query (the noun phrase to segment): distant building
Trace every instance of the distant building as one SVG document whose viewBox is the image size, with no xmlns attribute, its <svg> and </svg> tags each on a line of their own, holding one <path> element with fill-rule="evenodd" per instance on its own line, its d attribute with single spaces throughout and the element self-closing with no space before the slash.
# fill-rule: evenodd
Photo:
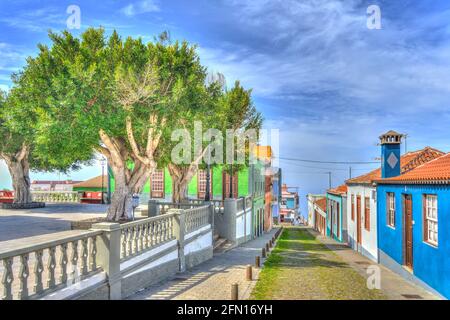
<svg viewBox="0 0 450 320">
<path fill-rule="evenodd" d="M 283 184 L 282 187 L 280 211 L 280 221 L 291 221 L 295 219 L 298 215 L 299 207 L 299 196 L 297 191 L 293 192 L 289 191 L 289 187 L 285 184 Z"/>
<path fill-rule="evenodd" d="M 276 225 L 280 223 L 280 208 L 281 202 L 282 196 L 281 198 L 282 182 L 282 173 L 281 168 L 274 168 L 273 172 L 272 173 L 272 190 L 271 188 L 272 198 L 271 202 L 272 206 L 272 215 L 273 221 Z"/>
<path fill-rule="evenodd" d="M 347 185 L 342 185 L 338 187 L 327 190 L 327 236 L 328 236 L 340 242 L 346 243 L 348 241 L 347 232 Z"/>
<path fill-rule="evenodd" d="M 311 202 L 312 216 L 312 227 L 317 231 L 323 235 L 325 236 L 326 234 L 326 217 L 327 199 L 325 195 L 321 196 L 314 196 L 314 198 L 307 198 L 312 201 Z"/>
<path fill-rule="evenodd" d="M 73 191 L 86 192 L 86 191 L 99 192 L 104 191 L 102 192 L 107 192 L 108 188 L 108 176 L 106 175 L 103 176 L 103 181 L 101 175 L 97 176 L 88 180 L 77 183 L 73 185 Z"/>
<path fill-rule="evenodd" d="M 64 181 L 46 181 L 38 180 L 36 181 L 32 181 L 31 185 L 30 187 L 31 191 L 73 191 L 73 186 L 81 181 L 66 180 Z"/>
</svg>

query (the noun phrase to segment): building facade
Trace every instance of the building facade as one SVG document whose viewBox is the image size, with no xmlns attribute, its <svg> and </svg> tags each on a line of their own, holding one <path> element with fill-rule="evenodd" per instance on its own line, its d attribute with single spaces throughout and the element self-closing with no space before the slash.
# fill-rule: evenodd
<svg viewBox="0 0 450 320">
<path fill-rule="evenodd" d="M 289 188 L 286 184 L 282 184 L 281 200 L 280 209 L 280 222 L 287 221 L 292 221 L 298 216 L 299 212 L 299 196 L 297 191 L 289 191 L 290 187 Z"/>
<path fill-rule="evenodd" d="M 355 250 L 374 261 L 378 261 L 377 206 L 377 190 L 375 181 L 384 178 L 406 173 L 415 168 L 444 154 L 440 151 L 429 147 L 417 151 L 409 152 L 400 157 L 401 135 L 393 131 L 390 131 L 380 137 L 381 145 L 381 168 L 375 170 L 366 174 L 346 181 L 348 189 L 347 196 L 347 214 L 348 244 Z"/>
<path fill-rule="evenodd" d="M 326 236 L 327 228 L 326 224 L 326 220 L 327 212 L 326 214 L 327 203 L 327 199 L 325 195 L 323 198 L 317 198 L 313 203 L 313 216 L 314 214 L 313 222 L 314 220 L 313 228 L 317 231 L 324 236 Z"/>
<path fill-rule="evenodd" d="M 327 200 L 326 231 L 326 235 L 342 243 L 346 243 L 348 241 L 347 226 L 347 185 L 342 185 L 333 189 L 329 189 L 326 196 Z"/>
<path fill-rule="evenodd" d="M 450 235 L 450 154 L 446 154 L 400 176 L 380 180 L 377 187 L 379 216 L 378 223 L 379 236 L 378 241 L 380 262 L 405 277 L 437 293 L 446 298 L 450 298 Z"/>
</svg>

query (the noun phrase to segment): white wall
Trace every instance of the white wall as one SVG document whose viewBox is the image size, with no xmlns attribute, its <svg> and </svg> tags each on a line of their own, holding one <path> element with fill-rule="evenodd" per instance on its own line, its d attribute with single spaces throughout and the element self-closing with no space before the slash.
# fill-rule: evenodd
<svg viewBox="0 0 450 320">
<path fill-rule="evenodd" d="M 212 246 L 212 231 L 210 231 L 199 237 L 193 241 L 185 245 L 184 250 L 184 254 L 187 255 L 191 253 L 197 252 Z M 211 226 L 210 224 L 208 225 L 203 227 L 198 230 L 195 231 L 186 235 L 185 239 L 187 240 L 207 230 L 211 230 Z"/>
<path fill-rule="evenodd" d="M 348 187 L 347 202 L 347 222 L 349 243 L 353 249 L 358 251 L 372 260 L 377 261 L 378 259 L 377 236 L 377 212 L 376 199 L 371 198 L 376 188 L 369 185 L 353 185 Z M 356 199 L 358 195 L 361 196 L 361 236 L 362 244 L 360 248 L 357 245 L 357 233 L 356 229 L 357 217 L 357 201 Z M 364 210 L 365 206 L 365 197 L 370 197 L 370 231 L 367 231 L 364 226 L 365 222 Z M 354 195 L 354 221 L 352 221 L 351 216 L 352 195 Z"/>
</svg>

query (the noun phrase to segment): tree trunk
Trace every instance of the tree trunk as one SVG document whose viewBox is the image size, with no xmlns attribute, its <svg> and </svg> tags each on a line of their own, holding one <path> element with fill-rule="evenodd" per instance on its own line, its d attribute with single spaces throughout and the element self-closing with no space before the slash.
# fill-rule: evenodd
<svg viewBox="0 0 450 320">
<path fill-rule="evenodd" d="M 173 164 L 169 164 L 168 169 L 172 179 L 173 186 L 172 197 L 172 201 L 175 203 L 179 203 L 187 199 L 187 191 L 188 185 L 193 176 L 197 170 L 197 166 L 184 167 L 180 167 Z"/>
<path fill-rule="evenodd" d="M 21 151 L 23 155 L 17 155 L 17 156 L 5 158 L 7 166 L 11 176 L 13 184 L 14 194 L 14 203 L 19 204 L 26 204 L 32 202 L 32 197 L 30 187 L 29 169 L 28 152 L 28 148 L 24 146 Z"/>
<path fill-rule="evenodd" d="M 172 197 L 172 201 L 175 203 L 180 203 L 187 199 L 187 194 L 186 194 L 188 182 L 187 184 L 184 179 L 176 177 L 172 177 L 173 187 Z"/>
<path fill-rule="evenodd" d="M 111 165 L 114 174 L 115 182 L 115 190 L 112 196 L 111 203 L 108 209 L 107 218 L 108 221 L 117 221 L 130 220 L 132 217 L 133 208 L 132 203 L 132 198 L 134 194 L 140 194 L 145 183 L 149 178 L 152 171 L 145 167 L 135 163 L 135 167 L 132 171 L 125 167 L 118 167 Z"/>
</svg>

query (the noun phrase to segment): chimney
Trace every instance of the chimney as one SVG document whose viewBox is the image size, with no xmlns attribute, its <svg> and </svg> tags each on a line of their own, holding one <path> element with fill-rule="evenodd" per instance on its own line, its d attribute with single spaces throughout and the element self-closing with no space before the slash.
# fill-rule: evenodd
<svg viewBox="0 0 450 320">
<path fill-rule="evenodd" d="M 384 134 L 380 136 L 381 152 L 381 160 L 382 178 L 388 178 L 398 176 L 401 174 L 400 156 L 401 158 L 400 150 L 401 142 L 403 135 L 391 130 Z"/>
</svg>

